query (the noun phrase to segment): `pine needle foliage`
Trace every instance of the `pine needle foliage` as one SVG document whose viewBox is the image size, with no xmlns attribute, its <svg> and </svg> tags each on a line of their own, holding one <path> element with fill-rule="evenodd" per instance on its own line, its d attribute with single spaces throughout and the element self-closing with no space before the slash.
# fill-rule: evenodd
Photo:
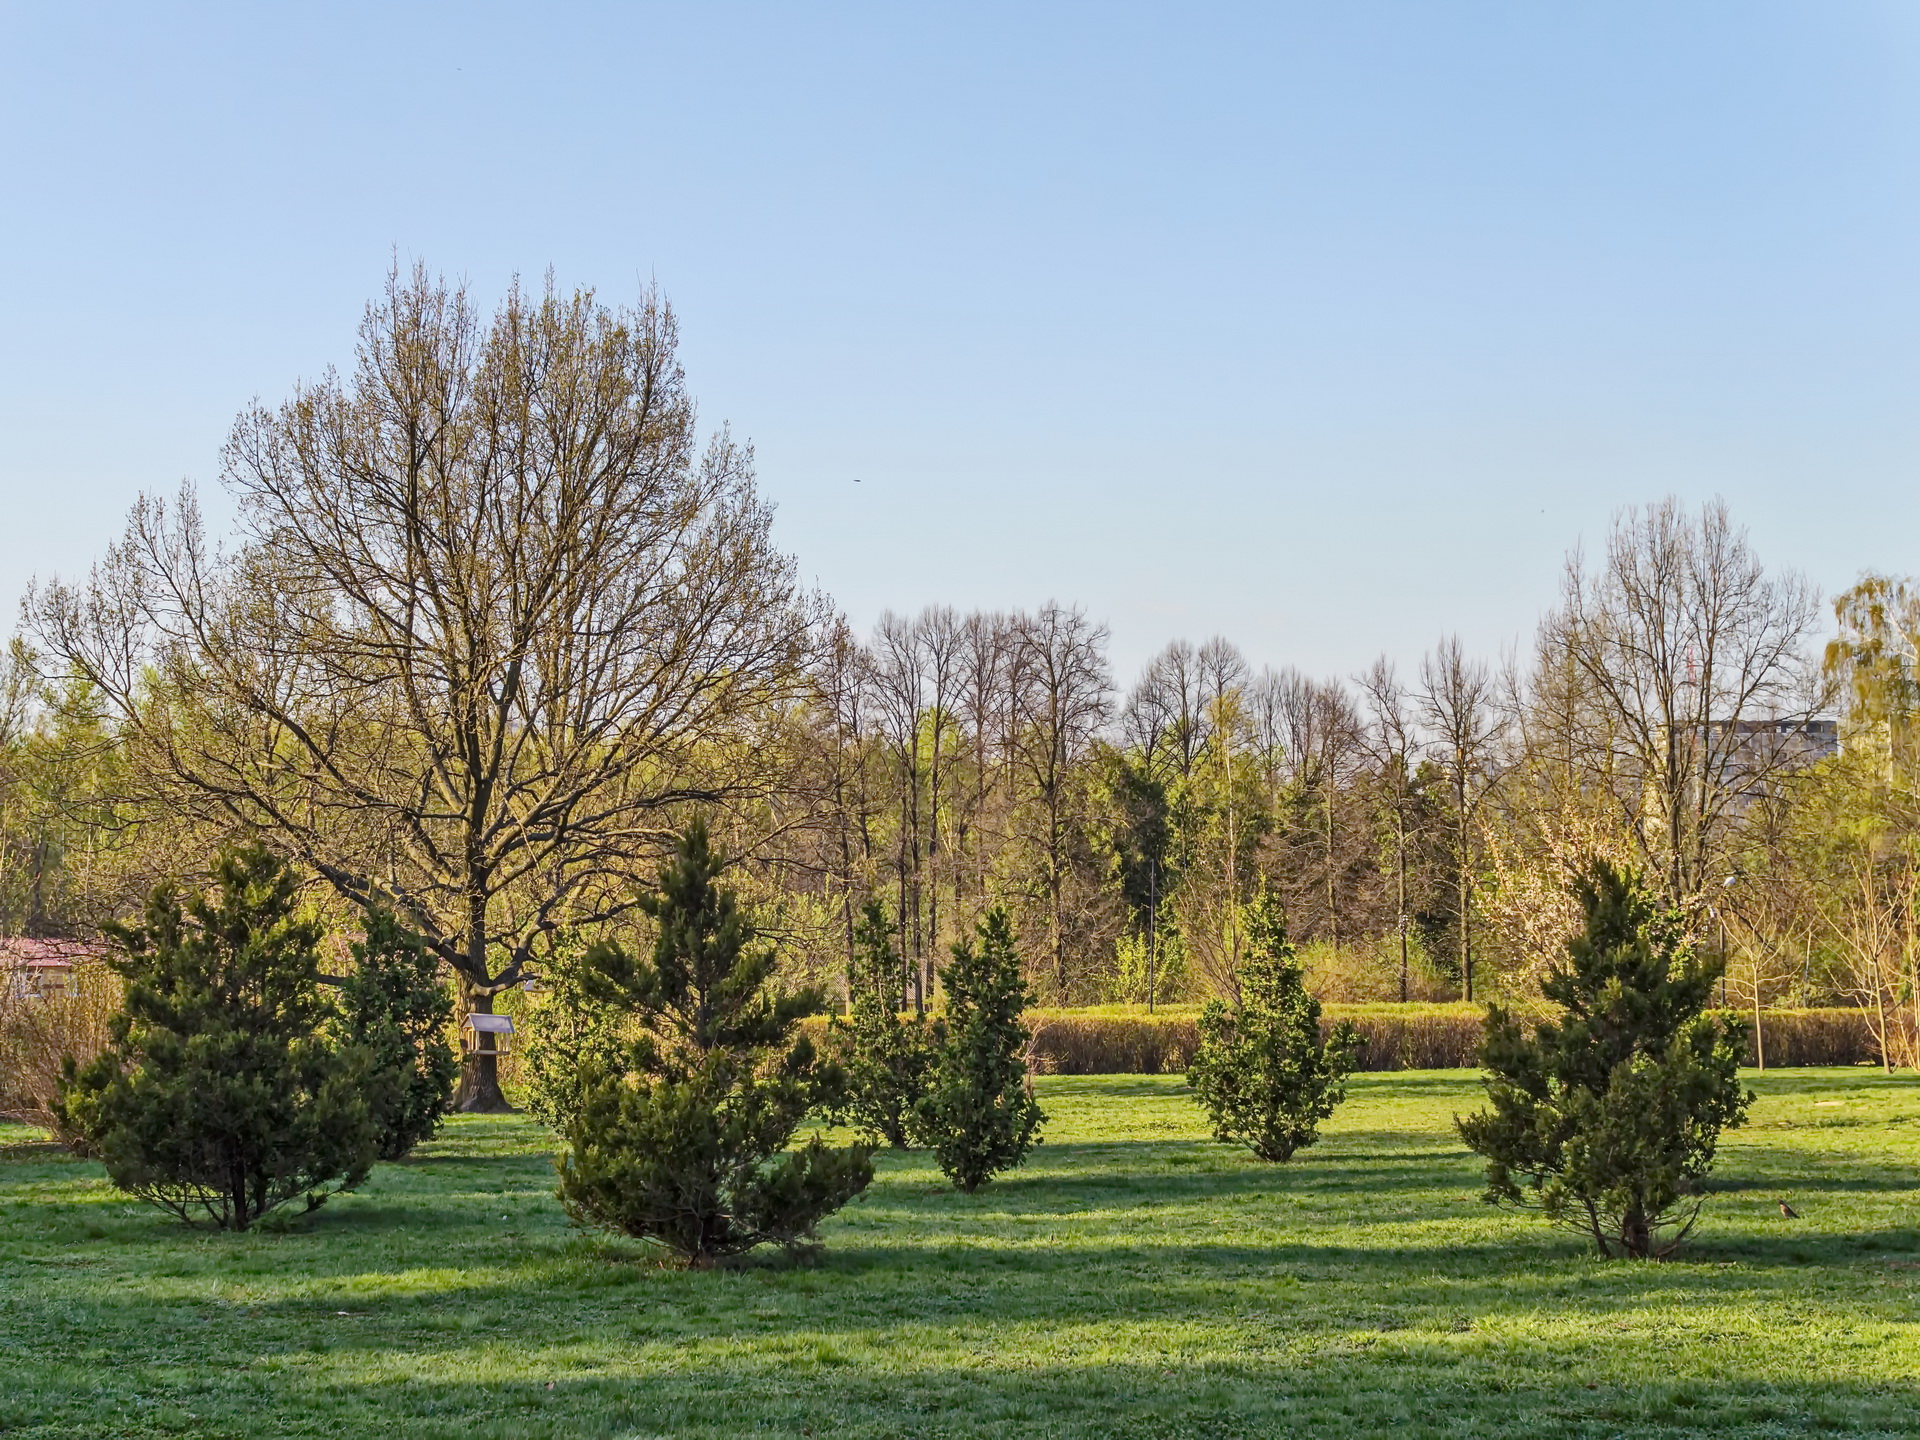
<svg viewBox="0 0 1920 1440">
<path fill-rule="evenodd" d="M 1264 893 L 1247 908 L 1247 951 L 1237 973 L 1239 996 L 1232 1008 L 1217 999 L 1205 1006 L 1199 1022 L 1199 1043 L 1187 1076 L 1197 1101 L 1207 1110 L 1217 1139 L 1243 1145 L 1264 1161 L 1283 1162 L 1318 1139 L 1318 1127 L 1345 1098 L 1345 1080 L 1354 1068 L 1360 1040 L 1350 1023 L 1341 1022 L 1323 1042 L 1320 1030 L 1321 1003 L 1307 992 L 1278 900 Z"/>
<path fill-rule="evenodd" d="M 918 1126 L 947 1176 L 969 1194 L 997 1173 L 1019 1166 L 1038 1135 L 1045 1117 L 1031 1093 L 1026 1056 L 1031 1036 L 1022 1017 L 1031 1000 L 1021 969 L 1010 920 L 1003 908 L 993 907 L 979 920 L 975 937 L 954 944 L 950 964 L 939 973 L 947 1006 L 939 1027 L 932 1086 L 917 1108 Z"/>
<path fill-rule="evenodd" d="M 1636 873 L 1597 859 L 1574 886 L 1584 922 L 1542 984 L 1543 994 L 1562 1014 L 1528 1032 L 1500 1006 L 1489 1006 L 1483 1056 L 1490 1109 L 1456 1122 L 1463 1140 L 1487 1160 L 1488 1201 L 1540 1207 L 1550 1218 L 1590 1237 L 1603 1257 L 1666 1258 L 1681 1245 L 1697 1221 L 1720 1132 L 1742 1124 L 1753 1096 L 1740 1088 L 1737 1069 L 1745 1044 L 1745 1023 L 1729 1013 L 1707 1013 L 1720 964 L 1697 955 L 1686 941 L 1682 916 L 1658 902 Z"/>
<path fill-rule="evenodd" d="M 818 992 L 782 992 L 773 985 L 774 952 L 761 945 L 732 892 L 718 885 L 724 859 L 711 848 L 704 823 L 693 821 L 660 876 L 657 892 L 641 899 L 658 932 L 651 957 L 642 960 L 605 941 L 588 949 L 582 968 L 583 987 L 594 1000 L 633 1017 L 639 1032 L 616 1068 L 588 1073 L 563 1128 L 567 1149 L 559 1161 L 561 1201 L 574 1220 L 662 1243 L 694 1265 L 706 1266 L 772 1242 L 796 1251 L 813 1245 L 819 1222 L 864 1190 L 872 1178 L 871 1145 L 829 1148 L 817 1132 L 798 1148 L 788 1148 L 826 1078 L 807 1037 L 795 1034 L 798 1019 L 821 1008 Z"/>
<path fill-rule="evenodd" d="M 620 1072 L 634 1027 L 629 1010 L 619 995 L 609 996 L 604 982 L 596 982 L 586 960 L 587 947 L 572 935 L 558 940 L 542 965 L 538 989 L 522 1020 L 526 1036 L 519 1071 L 526 1109 L 556 1131 L 564 1131 L 568 1119 L 581 1105 L 587 1077 Z"/>
<path fill-rule="evenodd" d="M 125 982 L 124 1010 L 112 1022 L 110 1047 L 82 1071 L 69 1066 L 56 1107 L 61 1126 L 102 1161 L 113 1184 L 188 1221 L 209 1220 L 222 1229 L 245 1230 L 267 1212 L 298 1198 L 311 1210 L 331 1194 L 362 1183 L 377 1155 L 379 1132 L 374 1116 L 386 1085 L 363 1048 L 340 1045 L 328 1034 L 337 1012 L 321 992 L 318 965 L 319 924 L 296 914 L 297 877 L 262 846 L 222 853 L 214 863 L 210 893 L 184 895 L 170 883 L 154 889 L 141 924 L 106 927 L 118 952 L 112 963 Z"/>
<path fill-rule="evenodd" d="M 365 913 L 363 939 L 350 947 L 356 965 L 341 986 L 342 1027 L 349 1038 L 366 1049 L 378 1083 L 371 1093 L 380 1160 L 398 1161 L 435 1133 L 450 1107 L 460 1064 L 447 1035 L 453 1000 L 439 973 L 439 960 L 422 938 L 406 929 L 389 910 L 377 909 Z"/>
<path fill-rule="evenodd" d="M 936 1031 L 926 1016 L 903 1017 L 900 1010 L 903 969 L 881 904 L 870 899 L 854 929 L 855 960 L 849 971 L 849 1016 L 834 1023 L 834 1033 L 845 1071 L 845 1092 L 839 1109 L 852 1123 L 896 1148 L 908 1147 L 918 1138 L 918 1107 L 930 1088 L 936 1055 Z"/>
</svg>

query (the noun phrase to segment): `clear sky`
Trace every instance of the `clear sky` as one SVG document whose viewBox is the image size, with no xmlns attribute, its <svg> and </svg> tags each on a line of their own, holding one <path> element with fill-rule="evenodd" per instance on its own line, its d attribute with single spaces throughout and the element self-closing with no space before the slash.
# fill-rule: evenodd
<svg viewBox="0 0 1920 1440">
<path fill-rule="evenodd" d="M 1447 629 L 1489 653 L 1531 630 L 1570 545 L 1598 540 L 1616 508 L 1667 494 L 1727 497 L 1769 563 L 1800 568 L 1831 592 L 1866 568 L 1920 571 L 1920 7 L 1855 3 L 1314 3 L 1245 5 L 366 5 L 0 5 L 0 602 L 10 610 L 31 574 L 82 569 L 115 534 L 135 493 L 216 478 L 218 448 L 239 407 L 350 358 L 354 323 L 396 251 L 496 293 L 516 270 L 629 298 L 653 276 L 681 311 L 688 369 L 705 418 L 753 439 L 784 544 L 861 625 L 884 609 L 1077 601 L 1111 623 L 1122 680 L 1168 637 L 1227 634 L 1260 661 L 1349 673 L 1380 651 L 1411 660 Z"/>
</svg>

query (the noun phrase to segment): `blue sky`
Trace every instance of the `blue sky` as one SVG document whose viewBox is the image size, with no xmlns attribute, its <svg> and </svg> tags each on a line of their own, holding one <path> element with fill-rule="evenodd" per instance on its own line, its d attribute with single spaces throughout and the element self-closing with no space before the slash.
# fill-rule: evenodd
<svg viewBox="0 0 1920 1440">
<path fill-rule="evenodd" d="M 1859 4 L 1421 4 L 1251 5 L 0 6 L 0 262 L 10 286 L 0 331 L 0 603 L 10 610 L 31 574 L 81 569 L 111 539 L 136 492 L 216 479 L 218 446 L 239 407 L 350 358 L 354 322 L 396 250 L 496 293 L 516 270 L 629 298 L 652 276 L 678 307 L 702 418 L 753 439 L 784 544 L 860 624 L 884 609 L 1077 601 L 1111 623 L 1122 679 L 1169 637 L 1227 634 L 1259 661 L 1350 673 L 1381 651 L 1410 661 L 1447 629 L 1488 653 L 1531 631 L 1570 545 L 1598 540 L 1618 507 L 1668 494 L 1727 497 L 1769 563 L 1802 569 L 1831 592 L 1867 568 L 1920 571 L 1920 7 Z"/>
</svg>

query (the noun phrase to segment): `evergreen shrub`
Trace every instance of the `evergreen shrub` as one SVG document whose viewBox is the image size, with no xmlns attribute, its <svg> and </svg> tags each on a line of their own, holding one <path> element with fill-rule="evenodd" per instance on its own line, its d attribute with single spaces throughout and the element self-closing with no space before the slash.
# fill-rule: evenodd
<svg viewBox="0 0 1920 1440">
<path fill-rule="evenodd" d="M 951 962 L 939 973 L 947 1007 L 941 1019 L 932 1087 L 918 1106 L 919 1126 L 944 1172 L 961 1189 L 971 1194 L 995 1174 L 1020 1165 L 1046 1119 L 1031 1094 L 1026 1057 L 1031 1036 L 1022 1019 L 1031 999 L 1023 978 L 1009 917 L 997 906 L 980 918 L 975 937 L 954 944 Z"/>
<path fill-rule="evenodd" d="M 69 1063 L 55 1107 L 58 1128 L 103 1163 L 113 1184 L 188 1221 L 204 1218 L 225 1229 L 245 1230 L 266 1213 L 299 1198 L 309 1210 L 364 1180 L 379 1151 L 378 1114 L 392 1078 L 375 1072 L 368 1050 L 333 1038 L 338 1013 L 319 988 L 319 925 L 296 914 L 297 877 L 262 846 L 221 853 L 214 864 L 212 892 L 185 896 L 165 883 L 151 894 L 142 924 L 107 926 L 124 989 L 123 1010 L 112 1020 L 110 1046 L 82 1070 Z"/>
<path fill-rule="evenodd" d="M 1526 1029 L 1500 1006 L 1489 1006 L 1483 1055 L 1490 1108 L 1456 1123 L 1465 1142 L 1486 1159 L 1489 1201 L 1540 1207 L 1548 1217 L 1592 1238 L 1601 1256 L 1662 1259 L 1677 1250 L 1697 1220 L 1720 1133 L 1743 1122 L 1753 1095 L 1740 1088 L 1737 1071 L 1747 1037 L 1744 1022 L 1727 1012 L 1707 1013 L 1721 965 L 1696 954 L 1686 941 L 1681 915 L 1658 903 L 1638 876 L 1597 859 L 1575 885 L 1584 923 L 1540 987 L 1560 1016 Z"/>
<path fill-rule="evenodd" d="M 761 945 L 732 893 L 716 884 L 724 865 L 697 819 L 660 875 L 658 891 L 640 900 L 658 928 L 652 957 L 638 960 L 608 941 L 591 946 L 581 963 L 581 987 L 592 1001 L 629 1018 L 637 1035 L 612 1065 L 589 1068 L 562 1122 L 566 1148 L 558 1163 L 562 1204 L 575 1220 L 664 1244 L 694 1265 L 707 1265 L 772 1242 L 796 1251 L 815 1243 L 818 1223 L 860 1193 L 872 1179 L 871 1145 L 829 1148 L 817 1132 L 797 1149 L 789 1144 L 827 1082 L 809 1039 L 795 1033 L 798 1018 L 820 1007 L 818 992 L 782 993 L 772 986 L 773 952 Z"/>
<path fill-rule="evenodd" d="M 1360 1042 L 1352 1027 L 1343 1023 L 1322 1039 L 1319 1002 L 1308 994 L 1276 900 L 1264 895 L 1248 909 L 1248 952 L 1238 972 L 1239 998 L 1234 1007 L 1217 1000 L 1205 1007 L 1199 1022 L 1200 1042 L 1187 1077 L 1197 1100 L 1207 1110 L 1217 1138 L 1245 1145 L 1264 1161 L 1281 1162 L 1317 1140 L 1317 1126 L 1344 1100 L 1344 1084 Z"/>
<path fill-rule="evenodd" d="M 421 938 L 406 930 L 390 912 L 377 909 L 365 914 L 363 939 L 351 947 L 355 965 L 341 987 L 341 1017 L 346 1037 L 367 1051 L 375 1083 L 369 1089 L 369 1103 L 378 1134 L 378 1155 L 382 1160 L 398 1161 L 435 1133 L 449 1109 L 460 1065 L 448 1037 L 453 998 L 439 975 L 439 960 Z"/>
<path fill-rule="evenodd" d="M 926 1017 L 901 1015 L 902 968 L 880 904 L 869 900 L 855 929 L 855 960 L 848 975 L 850 1002 L 848 1019 L 832 1022 L 836 1054 L 844 1071 L 844 1092 L 836 1109 L 852 1124 L 900 1149 L 917 1141 L 918 1108 L 932 1081 L 938 1036 L 935 1024 Z"/>
<path fill-rule="evenodd" d="M 629 1005 L 603 997 L 604 986 L 594 984 L 586 961 L 587 947 L 569 937 L 556 944 L 542 967 L 537 993 L 526 997 L 517 1023 L 525 1033 L 515 1073 L 520 1098 L 529 1112 L 557 1131 L 563 1131 L 569 1118 L 580 1110 L 589 1078 L 621 1073 L 637 1028 Z"/>
</svg>

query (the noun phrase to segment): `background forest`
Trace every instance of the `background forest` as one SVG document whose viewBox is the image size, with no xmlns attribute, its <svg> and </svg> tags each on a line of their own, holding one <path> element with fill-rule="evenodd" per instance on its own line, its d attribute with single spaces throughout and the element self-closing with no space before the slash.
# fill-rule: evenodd
<svg viewBox="0 0 1920 1440">
<path fill-rule="evenodd" d="M 1533 978 L 1574 923 L 1567 876 L 1595 854 L 1639 867 L 1728 961 L 1727 1002 L 1742 1006 L 1862 1006 L 1892 1059 L 1915 1061 L 1920 596 L 1904 579 L 1870 576 L 1829 606 L 1792 572 L 1765 569 L 1728 511 L 1664 501 L 1623 512 L 1597 555 L 1568 557 L 1560 599 L 1522 652 L 1478 657 L 1443 635 L 1419 662 L 1326 677 L 1252 665 L 1227 637 L 1172 641 L 1136 677 L 1115 677 L 1099 619 L 1061 602 L 1030 612 L 884 614 L 866 635 L 798 583 L 754 487 L 752 453 L 722 431 L 701 442 L 664 301 L 611 312 L 587 294 L 512 294 L 490 321 L 419 270 L 368 310 L 357 370 L 240 417 L 222 471 L 241 508 L 241 531 L 221 545 L 205 533 L 193 496 L 144 501 L 89 580 L 37 586 L 0 676 L 0 934 L 81 938 L 225 840 L 259 835 L 320 879 L 316 907 L 379 901 L 429 941 L 472 1009 L 560 969 L 592 939 L 641 926 L 631 896 L 689 813 L 706 813 L 791 981 L 844 987 L 862 907 L 877 899 L 894 933 L 902 1008 L 936 1005 L 934 968 L 992 905 L 1009 909 L 1032 990 L 1047 1005 L 1175 1004 L 1234 994 L 1251 903 L 1277 899 L 1316 993 L 1334 1001 L 1531 1000 Z"/>
</svg>

